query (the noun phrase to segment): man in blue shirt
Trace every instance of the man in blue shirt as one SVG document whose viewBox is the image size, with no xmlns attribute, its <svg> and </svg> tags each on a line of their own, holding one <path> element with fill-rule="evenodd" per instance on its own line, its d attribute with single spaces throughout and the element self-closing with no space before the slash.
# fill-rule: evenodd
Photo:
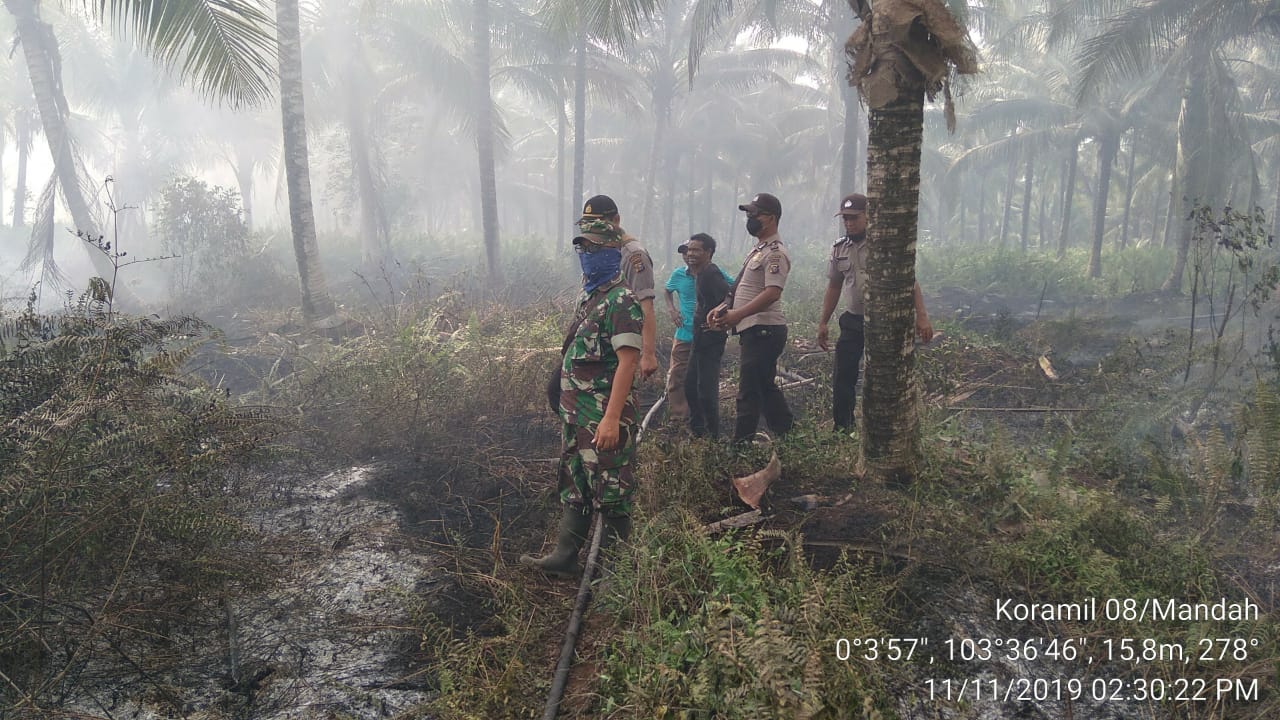
<svg viewBox="0 0 1280 720">
<path fill-rule="evenodd" d="M 719 385 L 720 365 L 727 338 L 725 331 L 708 328 L 705 322 L 706 315 L 724 302 L 734 280 L 712 261 L 716 248 L 716 241 L 704 232 L 692 236 L 679 250 L 685 254 L 689 274 L 695 278 L 696 307 L 694 313 L 693 342 L 687 373 L 685 392 L 690 411 L 690 429 L 696 437 L 709 436 L 714 439 L 719 438 Z"/>
</svg>

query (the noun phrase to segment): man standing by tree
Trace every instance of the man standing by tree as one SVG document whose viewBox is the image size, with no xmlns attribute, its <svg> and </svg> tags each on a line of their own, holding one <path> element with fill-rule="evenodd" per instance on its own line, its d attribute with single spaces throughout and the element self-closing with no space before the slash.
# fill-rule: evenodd
<svg viewBox="0 0 1280 720">
<path fill-rule="evenodd" d="M 950 77 L 978 71 L 976 49 L 943 0 L 885 0 L 872 3 L 860 0 L 854 4 L 862 22 L 846 45 L 851 61 L 849 78 L 868 105 L 867 195 L 873 199 L 868 256 L 866 346 L 868 365 L 864 382 L 862 465 L 870 481 L 909 482 L 916 474 L 920 438 L 912 341 L 915 331 L 912 295 L 914 287 L 924 100 L 941 94 L 949 131 L 954 129 L 955 115 L 951 104 Z"/>
<path fill-rule="evenodd" d="M 786 345 L 787 325 L 782 309 L 781 296 L 790 268 L 789 257 L 777 231 L 782 211 L 780 200 L 771 194 L 761 193 L 738 208 L 747 214 L 746 227 L 748 233 L 757 239 L 757 243 L 747 257 L 735 287 L 723 304 L 709 313 L 706 319 L 708 326 L 717 330 L 733 329 L 740 339 L 740 381 L 736 404 L 737 415 L 734 436 L 735 442 L 749 442 L 755 434 L 761 412 L 773 433 L 781 437 L 792 428 L 793 417 L 785 398 L 775 381 L 778 360 Z"/>
<path fill-rule="evenodd" d="M 842 434 L 854 430 L 854 412 L 857 397 L 856 390 L 864 347 L 863 317 L 865 303 L 867 243 L 867 220 L 868 202 L 865 195 L 854 193 L 845 197 L 836 216 L 841 218 L 845 234 L 833 246 L 827 269 L 828 285 L 825 292 L 817 330 L 817 342 L 824 351 L 830 349 L 828 322 L 840 298 L 844 297 L 846 310 L 839 318 L 840 335 L 835 348 L 835 362 L 832 385 L 834 429 Z M 914 285 L 915 331 L 921 342 L 928 342 L 934 335 L 924 304 L 919 282 Z"/>
<path fill-rule="evenodd" d="M 624 283 L 637 299 L 643 312 L 643 344 L 639 363 L 640 377 L 648 379 L 658 370 L 656 354 L 656 320 L 654 302 L 656 295 L 652 260 L 641 243 L 622 229 L 617 204 L 607 195 L 595 195 L 585 203 L 579 226 L 584 227 L 598 220 L 603 220 L 615 228 L 621 239 L 621 274 Z"/>
</svg>

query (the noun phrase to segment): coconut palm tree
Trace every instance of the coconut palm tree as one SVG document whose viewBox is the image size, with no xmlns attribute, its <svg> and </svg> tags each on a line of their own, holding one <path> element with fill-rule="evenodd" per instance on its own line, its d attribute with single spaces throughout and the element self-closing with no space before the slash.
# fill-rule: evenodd
<svg viewBox="0 0 1280 720">
<path fill-rule="evenodd" d="M 488 273 L 492 280 L 500 279 L 498 221 L 495 155 L 494 145 L 495 135 L 491 71 L 490 11 L 489 0 L 473 0 L 474 19 L 472 29 L 473 79 L 476 84 L 477 149 L 478 153 L 481 214 Z"/>
<path fill-rule="evenodd" d="M 1180 88 L 1182 100 L 1178 116 L 1178 150 L 1175 172 L 1176 198 L 1181 197 L 1181 216 L 1188 219 L 1195 204 L 1216 205 L 1224 200 L 1226 166 L 1240 148 L 1222 144 L 1231 121 L 1225 112 L 1236 89 L 1231 72 L 1224 62 L 1224 52 L 1247 41 L 1280 38 L 1280 6 L 1272 0 L 1243 0 L 1228 3 L 1212 0 L 1142 3 L 1113 11 L 1111 4 L 1094 1 L 1082 3 L 1102 18 L 1101 30 L 1082 45 L 1079 57 L 1081 66 L 1080 93 L 1082 100 L 1101 93 L 1104 88 L 1140 75 L 1157 74 L 1162 85 Z M 1189 221 L 1183 221 L 1180 229 L 1175 263 L 1162 289 L 1179 293 L 1193 233 Z"/>
<path fill-rule="evenodd" d="M 305 319 L 312 324 L 334 315 L 335 309 L 320 262 L 312 202 L 302 75 L 302 52 L 297 0 L 276 0 L 276 21 L 281 105 L 284 146 L 283 158 L 288 192 L 290 219 L 295 255 L 300 277 L 302 310 Z"/>
<path fill-rule="evenodd" d="M 102 21 L 109 19 L 118 27 L 129 27 L 142 46 L 166 66 L 181 68 L 180 74 L 208 96 L 222 98 L 234 104 L 255 102 L 269 95 L 270 58 L 272 47 L 268 16 L 252 1 L 176 0 L 164 4 L 164 13 L 154 13 L 152 3 L 136 0 L 116 0 L 89 5 Z M 39 114 L 41 126 L 53 159 L 58 186 L 79 232 L 95 238 L 101 230 L 85 197 L 74 143 L 68 128 L 69 109 L 61 78 L 61 58 L 53 26 L 42 18 L 37 0 L 2 0 L 5 7 L 13 17 Z M 92 249 L 89 253 L 99 274 L 106 278 L 113 277 L 108 260 Z M 121 301 L 130 301 L 127 289 L 118 288 Z"/>
<path fill-rule="evenodd" d="M 381 86 L 380 68 L 376 65 L 372 45 L 376 45 L 381 26 L 388 22 L 387 13 L 378 13 L 379 5 L 344 2 L 325 2 L 304 29 L 303 55 L 308 58 L 308 95 L 315 100 L 309 118 L 312 125 L 333 124 L 340 127 L 346 141 L 349 177 L 359 220 L 357 224 L 362 266 L 372 268 L 387 258 L 390 244 L 390 222 L 383 197 L 387 185 L 378 131 L 377 96 Z M 251 165 L 241 160 L 240 167 Z"/>
<path fill-rule="evenodd" d="M 27 202 L 27 163 L 36 126 L 34 97 L 25 73 L 19 71 L 19 63 L 7 53 L 0 53 L 0 158 L 4 153 L 6 146 L 12 144 L 16 157 L 16 170 L 13 189 L 11 218 L 13 227 L 20 228 L 25 224 L 25 209 Z M 2 168 L 0 168 L 0 223 L 5 220 L 3 191 L 6 186 Z M 0 16 L 0 33 L 12 35 L 11 20 L 9 16 Z"/>
<path fill-rule="evenodd" d="M 849 41 L 852 63 L 850 79 L 869 107 L 868 178 L 869 215 L 868 296 L 866 331 L 867 371 L 864 386 L 865 469 L 873 479 L 900 481 L 914 478 L 919 450 L 919 412 L 916 394 L 913 353 L 915 264 L 924 101 L 941 91 L 949 103 L 951 75 L 977 72 L 976 52 L 963 26 L 940 0 L 880 0 L 872 4 L 857 3 L 861 24 Z"/>
<path fill-rule="evenodd" d="M 653 16 L 659 6 L 658 0 L 546 0 L 543 9 L 544 23 L 558 42 L 572 45 L 574 49 L 574 94 L 572 115 L 574 122 L 574 150 L 573 203 L 579 209 L 584 198 L 587 99 L 590 58 L 604 48 L 618 50 L 629 46 Z"/>
</svg>

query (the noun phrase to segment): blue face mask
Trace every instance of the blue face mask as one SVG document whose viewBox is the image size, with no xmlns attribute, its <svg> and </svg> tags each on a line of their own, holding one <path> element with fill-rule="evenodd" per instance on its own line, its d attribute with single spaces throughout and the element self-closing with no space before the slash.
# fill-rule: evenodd
<svg viewBox="0 0 1280 720">
<path fill-rule="evenodd" d="M 583 252 L 578 255 L 584 278 L 584 290 L 590 292 L 616 277 L 619 273 L 621 260 L 621 251 L 617 248 L 607 247 L 609 248 L 599 248 L 592 252 Z"/>
</svg>

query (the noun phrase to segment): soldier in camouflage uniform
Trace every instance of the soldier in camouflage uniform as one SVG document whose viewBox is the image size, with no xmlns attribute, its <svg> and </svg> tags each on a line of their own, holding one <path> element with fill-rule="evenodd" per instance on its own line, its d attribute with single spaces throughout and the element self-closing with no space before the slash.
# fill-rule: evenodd
<svg viewBox="0 0 1280 720">
<path fill-rule="evenodd" d="M 633 489 L 631 465 L 635 451 L 636 405 L 631 390 L 641 354 L 643 315 L 639 302 L 620 277 L 622 234 L 606 220 L 584 218 L 579 224 L 582 233 L 573 240 L 584 272 L 584 291 L 561 364 L 561 391 L 558 413 L 563 421 L 559 482 L 562 515 L 556 549 L 544 557 L 521 556 L 520 562 L 556 576 L 574 576 L 578 570 L 577 558 L 589 529 L 594 500 L 600 507 L 607 537 L 625 539 L 629 532 Z"/>
<path fill-rule="evenodd" d="M 644 314 L 643 341 L 639 367 L 641 378 L 646 379 L 655 374 L 658 368 L 656 352 L 656 317 L 654 303 L 656 297 L 654 267 L 651 257 L 640 241 L 626 232 L 621 225 L 621 218 L 615 201 L 607 195 L 596 195 L 586 201 L 579 227 L 604 220 L 619 234 L 621 255 L 620 264 L 621 277 L 626 286 L 635 296 Z"/>
</svg>

